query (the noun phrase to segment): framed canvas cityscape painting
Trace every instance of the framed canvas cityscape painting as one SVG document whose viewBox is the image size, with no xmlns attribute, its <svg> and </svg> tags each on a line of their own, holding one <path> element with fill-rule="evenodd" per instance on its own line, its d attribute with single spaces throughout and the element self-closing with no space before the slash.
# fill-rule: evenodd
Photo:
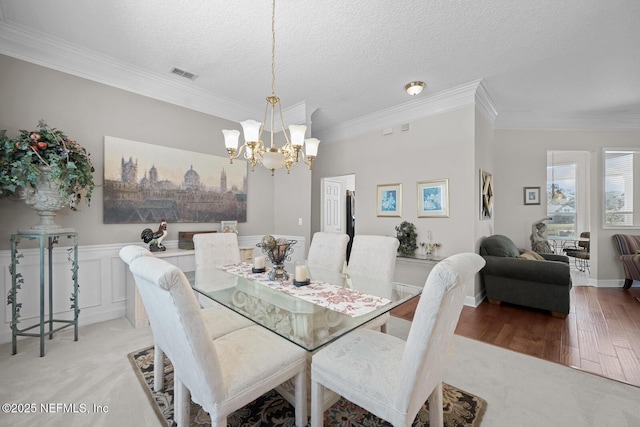
<svg viewBox="0 0 640 427">
<path fill-rule="evenodd" d="M 228 158 L 112 137 L 105 135 L 104 170 L 103 222 L 107 224 L 140 223 L 158 223 L 163 219 L 170 223 L 214 223 L 231 220 L 246 223 L 247 209 L 247 162 L 237 161 L 230 165 Z"/>
</svg>

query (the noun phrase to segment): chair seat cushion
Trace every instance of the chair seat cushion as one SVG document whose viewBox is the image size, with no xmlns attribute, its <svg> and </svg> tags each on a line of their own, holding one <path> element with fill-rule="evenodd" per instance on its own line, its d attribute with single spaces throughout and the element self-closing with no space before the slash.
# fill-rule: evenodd
<svg viewBox="0 0 640 427">
<path fill-rule="evenodd" d="M 282 383 L 281 379 L 272 377 L 272 373 L 279 372 L 292 368 L 301 363 L 306 363 L 307 351 L 268 330 L 258 325 L 236 330 L 213 341 L 219 358 L 220 369 L 224 378 L 224 382 L 228 387 L 226 391 L 228 400 L 233 400 L 235 395 L 244 394 L 250 389 L 255 388 L 262 389 L 274 388 Z M 265 349 L 269 349 L 268 353 Z"/>
<path fill-rule="evenodd" d="M 244 317 L 221 305 L 218 304 L 213 306 L 202 309 L 202 313 L 204 322 L 211 338 L 216 339 L 238 329 L 255 325 L 255 323 Z"/>
<path fill-rule="evenodd" d="M 357 401 L 369 401 L 374 402 L 371 406 L 377 408 L 377 415 L 385 419 L 396 419 L 396 416 L 389 416 L 390 413 L 395 413 L 393 402 L 400 378 L 400 369 L 405 345 L 405 341 L 388 334 L 383 334 L 367 329 L 359 329 L 343 337 L 316 353 L 312 360 L 312 379 L 319 382 L 348 400 Z"/>
</svg>

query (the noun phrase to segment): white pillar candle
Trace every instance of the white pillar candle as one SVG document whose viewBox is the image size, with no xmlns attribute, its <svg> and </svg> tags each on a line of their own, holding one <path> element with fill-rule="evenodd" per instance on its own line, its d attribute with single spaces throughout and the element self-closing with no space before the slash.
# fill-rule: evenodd
<svg viewBox="0 0 640 427">
<path fill-rule="evenodd" d="M 265 268 L 265 257 L 263 256 L 258 256 L 254 257 L 253 267 L 256 269 L 260 269 Z"/>
<path fill-rule="evenodd" d="M 298 282 L 305 282 L 307 279 L 307 270 L 306 265 L 299 265 L 295 267 L 295 280 Z"/>
</svg>

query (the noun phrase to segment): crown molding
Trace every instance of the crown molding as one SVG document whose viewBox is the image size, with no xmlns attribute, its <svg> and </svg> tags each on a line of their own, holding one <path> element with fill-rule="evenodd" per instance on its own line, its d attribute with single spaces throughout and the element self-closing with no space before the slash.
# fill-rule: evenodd
<svg viewBox="0 0 640 427">
<path fill-rule="evenodd" d="M 52 38 L 43 34 L 17 25 L 0 22 L 0 53 L 32 63 L 107 85 L 225 119 L 238 122 L 249 117 L 261 117 L 263 112 L 259 109 L 254 109 L 206 92 L 190 84 L 175 80 L 172 76 L 167 76 L 151 73 L 145 70 L 87 50 Z"/>
<path fill-rule="evenodd" d="M 477 108 L 483 116 L 487 119 L 495 126 L 495 122 L 498 115 L 498 110 L 497 105 L 488 88 L 485 82 L 483 80 L 479 83 L 476 95 L 476 104 Z"/>
<path fill-rule="evenodd" d="M 251 117 L 262 117 L 263 111 L 259 106 L 249 107 L 202 90 L 187 82 L 178 81 L 175 76 L 151 73 L 143 69 L 59 40 L 19 25 L 7 23 L 0 7 L 0 53 L 15 58 L 134 93 L 235 122 Z M 345 122 L 324 130 L 313 132 L 315 136 L 327 143 L 348 139 L 356 136 L 475 104 L 478 111 L 493 123 L 495 129 L 568 130 L 640 130 L 640 115 L 619 113 L 599 114 L 527 113 L 500 112 L 484 80 L 476 80 L 463 85 Z M 302 101 L 282 111 L 287 123 L 311 123 L 311 115 L 315 109 L 311 109 Z"/>
<path fill-rule="evenodd" d="M 618 113 L 604 114 L 568 114 L 558 113 L 554 114 L 544 113 L 518 113 L 502 112 L 497 117 L 493 127 L 497 130 L 554 130 L 629 131 L 636 131 L 640 130 L 640 115 Z"/>
<path fill-rule="evenodd" d="M 348 121 L 322 131 L 318 131 L 316 136 L 325 143 L 335 142 L 351 138 L 374 131 L 390 127 L 399 123 L 405 123 L 476 104 L 476 92 L 482 80 L 476 80 L 423 98 L 405 103 Z"/>
</svg>

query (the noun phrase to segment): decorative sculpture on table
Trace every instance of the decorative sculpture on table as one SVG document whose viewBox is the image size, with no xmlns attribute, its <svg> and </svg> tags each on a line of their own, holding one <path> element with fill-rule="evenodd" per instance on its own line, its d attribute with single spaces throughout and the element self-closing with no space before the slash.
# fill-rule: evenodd
<svg viewBox="0 0 640 427">
<path fill-rule="evenodd" d="M 148 228 L 144 229 L 141 234 L 141 238 L 145 243 L 149 244 L 149 250 L 152 252 L 165 251 L 166 247 L 162 243 L 168 232 L 167 229 L 167 223 L 165 219 L 162 219 L 159 226 L 158 230 L 154 232 L 152 229 Z"/>
<path fill-rule="evenodd" d="M 553 218 L 542 218 L 532 224 L 532 233 L 530 237 L 532 250 L 538 253 L 553 253 L 547 238 L 546 231 L 546 225 L 544 221 L 550 220 Z"/>
<path fill-rule="evenodd" d="M 269 259 L 273 266 L 268 276 L 270 280 L 289 280 L 289 274 L 285 269 L 284 264 L 285 260 L 290 260 L 290 255 L 293 251 L 293 245 L 298 241 L 281 238 L 277 239 L 270 235 L 265 235 L 262 239 L 260 243 L 256 244 Z"/>
</svg>

